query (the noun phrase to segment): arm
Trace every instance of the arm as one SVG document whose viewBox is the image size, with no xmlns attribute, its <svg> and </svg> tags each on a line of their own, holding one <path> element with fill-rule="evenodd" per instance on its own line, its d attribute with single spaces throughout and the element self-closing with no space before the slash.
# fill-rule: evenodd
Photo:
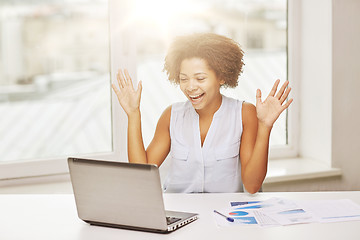
<svg viewBox="0 0 360 240">
<path fill-rule="evenodd" d="M 242 112 L 243 120 L 243 131 L 241 141 L 240 151 L 241 169 L 242 169 L 241 174 L 243 183 L 246 189 L 249 193 L 253 193 L 257 192 L 260 188 L 266 175 L 267 171 L 268 154 L 269 142 L 269 138 L 271 129 L 266 127 L 258 122 L 256 114 L 256 110 L 255 106 L 249 103 L 244 103 Z"/>
<path fill-rule="evenodd" d="M 170 150 L 170 145 L 171 145 L 169 129 L 170 123 L 171 109 L 170 105 L 163 113 L 158 121 L 154 136 L 148 147 L 145 152 L 142 136 L 141 129 L 141 122 L 140 111 L 133 115 L 129 116 L 128 123 L 128 154 L 129 162 L 138 163 L 142 163 L 155 164 L 158 166 L 160 166 L 167 156 Z"/>
<path fill-rule="evenodd" d="M 130 163 L 151 163 L 160 166 L 166 157 L 170 149 L 170 136 L 169 131 L 171 108 L 166 109 L 160 118 L 156 129 L 154 137 L 147 150 L 145 152 L 142 135 L 141 126 L 141 120 L 140 103 L 142 87 L 141 82 L 139 82 L 138 89 L 134 91 L 132 80 L 127 70 L 123 72 L 119 70 L 117 77 L 118 88 L 112 83 L 112 88 L 116 94 L 120 104 L 126 113 L 128 118 L 128 158 Z"/>
<path fill-rule="evenodd" d="M 158 121 L 154 136 L 148 147 L 146 151 L 148 162 L 149 163 L 155 164 L 158 166 L 160 166 L 167 156 L 170 151 L 171 142 L 170 133 L 170 123 L 171 111 L 171 107 L 170 105 L 163 113 Z"/>
<path fill-rule="evenodd" d="M 280 81 L 277 79 L 269 95 L 263 103 L 261 100 L 261 91 L 257 89 L 257 99 L 256 108 L 252 104 L 244 103 L 242 112 L 243 118 L 243 132 L 241 141 L 240 156 L 242 167 L 242 173 L 241 173 L 244 186 L 249 193 L 254 193 L 259 190 L 266 176 L 268 159 L 269 139 L 273 124 L 279 116 L 291 103 L 294 99 L 291 99 L 283 105 L 291 90 L 291 88 L 286 88 L 289 82 L 285 82 L 275 97 L 278 85 Z"/>
</svg>

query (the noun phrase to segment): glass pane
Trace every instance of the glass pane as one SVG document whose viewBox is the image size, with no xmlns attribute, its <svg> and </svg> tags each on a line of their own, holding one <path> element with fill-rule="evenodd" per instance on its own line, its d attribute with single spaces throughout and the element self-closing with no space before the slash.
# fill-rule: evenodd
<svg viewBox="0 0 360 240">
<path fill-rule="evenodd" d="M 74 0 L 63 1 L 57 0 L 48 1 L 40 0 L 26 1 L 2 0 L 0 4 L 0 144 L 0 161 L 9 161 L 29 159 L 47 159 L 79 154 L 86 154 L 112 151 L 110 82 L 109 63 L 108 1 Z"/>
<path fill-rule="evenodd" d="M 225 95 L 255 104 L 256 89 L 261 88 L 264 97 L 266 97 L 276 79 L 287 80 L 287 0 L 190 0 L 178 1 L 172 0 L 133 0 L 132 10 L 126 23 L 132 26 L 136 47 L 137 78 L 143 81 L 142 109 L 144 141 L 146 145 L 151 141 L 157 121 L 164 109 L 172 103 L 186 100 L 179 88 L 169 83 L 165 74 L 162 70 L 165 56 L 168 45 L 174 36 L 198 32 L 212 32 L 225 35 L 237 41 L 242 47 L 245 53 L 244 60 L 245 64 L 243 73 L 239 79 L 239 86 L 235 89 L 222 89 Z M 286 113 L 283 113 L 274 126 L 270 141 L 270 145 L 287 145 Z"/>
</svg>

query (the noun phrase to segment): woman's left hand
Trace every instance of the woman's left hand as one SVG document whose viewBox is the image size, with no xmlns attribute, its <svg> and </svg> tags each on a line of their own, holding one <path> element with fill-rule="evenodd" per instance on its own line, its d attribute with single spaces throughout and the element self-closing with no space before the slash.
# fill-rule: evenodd
<svg viewBox="0 0 360 240">
<path fill-rule="evenodd" d="M 289 81 L 286 81 L 277 93 L 277 88 L 281 80 L 276 80 L 272 89 L 265 101 L 261 101 L 261 93 L 260 89 L 257 89 L 256 96 L 256 108 L 258 121 L 266 126 L 271 128 L 279 116 L 285 109 L 289 107 L 293 100 L 292 98 L 285 102 L 292 88 L 288 87 Z"/>
</svg>

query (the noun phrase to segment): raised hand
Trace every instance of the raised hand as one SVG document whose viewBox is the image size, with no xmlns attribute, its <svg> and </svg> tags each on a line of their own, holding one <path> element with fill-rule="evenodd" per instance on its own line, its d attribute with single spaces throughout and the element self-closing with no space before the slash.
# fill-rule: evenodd
<svg viewBox="0 0 360 240">
<path fill-rule="evenodd" d="M 257 117 L 260 123 L 262 123 L 268 127 L 272 127 L 275 122 L 279 116 L 285 109 L 289 107 L 293 100 L 292 98 L 285 102 L 291 90 L 291 87 L 287 87 L 290 82 L 286 81 L 277 93 L 277 89 L 280 82 L 278 78 L 275 82 L 271 91 L 265 101 L 261 101 L 261 93 L 260 89 L 257 89 L 256 96 L 256 105 Z"/>
<path fill-rule="evenodd" d="M 139 82 L 138 87 L 136 91 L 134 89 L 132 80 L 127 70 L 125 68 L 124 73 L 120 68 L 117 75 L 117 80 L 118 86 L 119 88 L 116 87 L 114 83 L 112 83 L 112 87 L 117 96 L 119 102 L 122 107 L 126 113 L 128 115 L 139 110 L 141 96 L 142 86 L 141 82 Z"/>
</svg>

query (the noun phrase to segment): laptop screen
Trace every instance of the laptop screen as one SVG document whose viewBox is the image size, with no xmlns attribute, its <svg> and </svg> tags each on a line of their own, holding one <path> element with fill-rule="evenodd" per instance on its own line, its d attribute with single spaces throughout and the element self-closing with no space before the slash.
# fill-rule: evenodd
<svg viewBox="0 0 360 240">
<path fill-rule="evenodd" d="M 79 217 L 84 221 L 91 222 L 91 221 L 146 228 L 165 229 L 167 228 L 165 212 L 163 201 L 161 184 L 158 169 L 155 165 L 125 163 L 72 158 L 69 158 L 68 161 L 75 198 Z"/>
</svg>

